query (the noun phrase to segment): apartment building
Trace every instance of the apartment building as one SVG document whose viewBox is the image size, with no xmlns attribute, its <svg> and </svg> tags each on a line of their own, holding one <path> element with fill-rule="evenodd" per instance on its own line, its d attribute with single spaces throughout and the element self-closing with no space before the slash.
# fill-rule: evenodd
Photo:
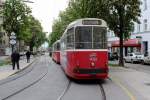
<svg viewBox="0 0 150 100">
<path fill-rule="evenodd" d="M 141 0 L 142 3 L 140 9 L 141 7 L 141 17 L 139 18 L 141 23 L 140 24 L 136 23 L 135 23 L 134 27 L 134 31 L 131 34 L 131 35 L 130 39 L 124 41 L 124 55 L 127 55 L 127 53 L 132 52 L 140 52 L 144 54 L 148 52 L 150 52 L 150 0 Z M 114 32 L 109 32 L 108 35 L 108 44 L 110 52 L 119 52 L 119 38 L 115 37 L 116 36 L 112 33 Z"/>
<path fill-rule="evenodd" d="M 1 12 L 0 17 L 0 55 L 5 55 L 6 54 L 6 50 L 9 46 L 9 37 L 8 37 L 6 32 L 4 30 L 2 25 L 3 23 L 3 15 Z M 3 9 L 4 0 L 0 0 L 0 13 Z"/>
</svg>

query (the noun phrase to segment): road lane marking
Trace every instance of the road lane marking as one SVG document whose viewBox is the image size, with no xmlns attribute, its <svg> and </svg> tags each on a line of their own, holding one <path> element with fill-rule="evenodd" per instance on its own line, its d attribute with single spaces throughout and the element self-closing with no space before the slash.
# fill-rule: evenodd
<svg viewBox="0 0 150 100">
<path fill-rule="evenodd" d="M 123 89 L 123 90 L 127 95 L 128 96 L 130 97 L 130 100 L 136 100 L 135 96 L 134 96 L 130 90 L 128 89 L 122 84 L 121 83 L 119 80 L 119 79 L 116 78 L 111 76 L 110 79 L 111 77 L 112 81 L 114 81 L 117 85 Z"/>
</svg>

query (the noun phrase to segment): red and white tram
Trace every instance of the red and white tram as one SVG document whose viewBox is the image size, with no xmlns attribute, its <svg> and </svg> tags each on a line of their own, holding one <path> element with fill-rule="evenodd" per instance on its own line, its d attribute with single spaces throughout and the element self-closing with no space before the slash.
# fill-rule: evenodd
<svg viewBox="0 0 150 100">
<path fill-rule="evenodd" d="M 52 49 L 52 58 L 56 63 L 60 63 L 60 40 L 58 40 L 53 44 Z"/>
<path fill-rule="evenodd" d="M 65 72 L 68 76 L 73 78 L 76 79 L 103 79 L 108 78 L 108 59 L 107 40 L 107 25 L 105 21 L 100 19 L 94 18 L 83 18 L 85 19 L 80 19 L 73 22 L 68 26 L 60 40 L 61 49 L 60 58 L 61 64 Z"/>
</svg>

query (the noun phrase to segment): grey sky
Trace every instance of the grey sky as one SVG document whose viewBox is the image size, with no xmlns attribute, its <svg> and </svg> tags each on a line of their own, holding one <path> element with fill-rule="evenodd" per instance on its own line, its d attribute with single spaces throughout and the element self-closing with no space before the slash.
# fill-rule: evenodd
<svg viewBox="0 0 150 100">
<path fill-rule="evenodd" d="M 53 20 L 57 18 L 60 11 L 64 10 L 67 6 L 68 4 L 68 0 L 29 0 L 35 2 L 33 3 L 27 3 L 32 9 L 33 14 L 32 15 L 39 20 L 42 24 L 43 28 L 45 32 L 51 32 L 52 29 L 51 29 L 53 21 Z"/>
</svg>

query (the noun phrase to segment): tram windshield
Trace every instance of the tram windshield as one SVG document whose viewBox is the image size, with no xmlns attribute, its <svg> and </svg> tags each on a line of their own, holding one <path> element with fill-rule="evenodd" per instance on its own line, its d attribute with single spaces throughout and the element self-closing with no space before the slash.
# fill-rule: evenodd
<svg viewBox="0 0 150 100">
<path fill-rule="evenodd" d="M 92 47 L 92 27 L 91 26 L 88 26 L 84 27 L 78 27 L 76 28 L 75 39 L 75 48 L 78 49 L 91 49 Z"/>
<path fill-rule="evenodd" d="M 90 26 L 86 26 L 84 27 L 81 26 L 76 28 L 75 37 L 75 48 L 78 49 L 106 49 L 107 44 L 106 41 L 107 43 L 106 32 L 106 28 L 99 27 L 93 26 L 95 27 Z"/>
<path fill-rule="evenodd" d="M 96 49 L 106 49 L 107 47 L 107 29 L 103 27 L 93 27 L 93 48 Z"/>
</svg>

